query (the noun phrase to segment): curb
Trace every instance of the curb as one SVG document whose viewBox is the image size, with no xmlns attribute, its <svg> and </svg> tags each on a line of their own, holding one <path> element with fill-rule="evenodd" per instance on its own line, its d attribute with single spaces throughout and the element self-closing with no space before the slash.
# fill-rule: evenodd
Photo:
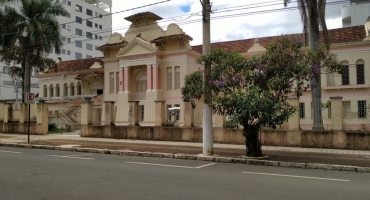
<svg viewBox="0 0 370 200">
<path fill-rule="evenodd" d="M 103 149 L 91 148 L 69 147 L 65 147 L 46 145 L 36 145 L 16 143 L 6 143 L 0 142 L 0 146 L 9 147 L 32 148 L 36 149 L 53 150 L 63 151 L 80 152 L 88 153 L 109 154 L 124 156 L 152 157 L 191 160 L 207 161 L 209 162 L 230 163 L 240 164 L 257 165 L 265 166 L 286 167 L 292 168 L 313 169 L 325 170 L 344 171 L 360 173 L 370 173 L 370 167 L 349 166 L 345 165 L 322 164 L 314 163 L 306 163 L 286 162 L 276 161 L 262 160 L 233 157 L 209 156 L 186 154 L 160 153 L 158 152 L 143 152 L 127 150 L 115 150 Z"/>
</svg>

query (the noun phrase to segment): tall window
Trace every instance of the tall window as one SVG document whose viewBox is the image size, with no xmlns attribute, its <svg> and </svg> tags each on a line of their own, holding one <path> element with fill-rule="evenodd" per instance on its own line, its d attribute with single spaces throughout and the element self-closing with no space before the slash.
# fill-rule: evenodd
<svg viewBox="0 0 370 200">
<path fill-rule="evenodd" d="M 342 85 L 348 85 L 350 84 L 349 77 L 349 62 L 347 61 L 343 61 L 342 64 L 344 68 L 342 74 Z"/>
<path fill-rule="evenodd" d="M 144 121 L 144 105 L 139 105 L 139 121 L 142 122 Z"/>
<path fill-rule="evenodd" d="M 82 95 L 82 86 L 80 82 L 77 84 L 77 95 Z"/>
<path fill-rule="evenodd" d="M 89 16 L 93 16 L 93 11 L 89 9 L 86 9 L 86 14 Z"/>
<path fill-rule="evenodd" d="M 53 85 L 50 85 L 50 97 L 54 97 L 54 90 Z"/>
<path fill-rule="evenodd" d="M 56 86 L 56 95 L 54 96 L 59 97 L 60 95 L 60 87 L 58 83 Z"/>
<path fill-rule="evenodd" d="M 301 119 L 304 119 L 305 117 L 305 103 L 304 102 L 300 102 L 299 105 L 299 115 Z"/>
<path fill-rule="evenodd" d="M 119 93 L 119 72 L 116 72 L 116 93 Z"/>
<path fill-rule="evenodd" d="M 172 67 L 167 67 L 167 90 L 172 90 Z"/>
<path fill-rule="evenodd" d="M 114 72 L 110 72 L 109 75 L 109 93 L 112 94 L 114 93 Z"/>
<path fill-rule="evenodd" d="M 48 93 L 46 84 L 43 89 L 43 97 L 47 97 L 47 93 Z"/>
<path fill-rule="evenodd" d="M 181 67 L 177 66 L 175 68 L 175 90 L 180 89 L 180 68 Z"/>
<path fill-rule="evenodd" d="M 342 114 L 343 112 L 343 117 L 344 119 L 348 119 L 352 117 L 351 106 L 351 101 L 343 101 L 342 104 L 343 111 Z"/>
<path fill-rule="evenodd" d="M 74 83 L 71 83 L 70 88 L 71 86 L 71 96 L 74 96 L 75 94 L 75 87 Z"/>
<path fill-rule="evenodd" d="M 90 39 L 93 39 L 93 34 L 90 32 L 86 32 L 86 37 Z"/>
<path fill-rule="evenodd" d="M 357 101 L 358 109 L 358 118 L 367 118 L 366 100 L 359 100 L 361 101 Z"/>
<path fill-rule="evenodd" d="M 364 61 L 362 60 L 358 60 L 356 63 L 356 72 L 357 80 L 357 84 L 365 84 L 365 76 L 364 65 Z"/>
<path fill-rule="evenodd" d="M 82 12 L 82 6 L 81 6 L 77 4 L 76 5 L 76 11 Z"/>
<path fill-rule="evenodd" d="M 166 108 L 167 116 L 167 120 L 169 121 L 173 120 L 172 119 L 170 108 L 173 106 L 171 105 L 167 105 L 167 110 Z"/>
<path fill-rule="evenodd" d="M 86 26 L 93 28 L 91 27 L 93 27 L 93 23 L 91 21 L 87 20 L 86 22 Z"/>
<path fill-rule="evenodd" d="M 75 58 L 78 59 L 82 59 L 82 54 L 78 52 L 75 53 Z"/>
<path fill-rule="evenodd" d="M 174 116 L 175 118 L 175 120 L 179 121 L 180 119 L 180 110 L 175 110 Z M 175 104 L 174 107 L 176 107 L 180 108 L 180 104 Z"/>
<path fill-rule="evenodd" d="M 68 96 L 68 85 L 66 84 L 64 84 L 63 96 Z"/>
<path fill-rule="evenodd" d="M 139 74 L 136 78 L 136 84 L 135 82 L 136 90 L 136 99 L 138 100 L 142 100 L 146 98 L 147 82 L 147 77 L 146 73 L 142 72 L 144 73 Z"/>
<path fill-rule="evenodd" d="M 86 43 L 86 49 L 92 51 L 93 49 L 93 45 L 88 43 Z"/>
</svg>

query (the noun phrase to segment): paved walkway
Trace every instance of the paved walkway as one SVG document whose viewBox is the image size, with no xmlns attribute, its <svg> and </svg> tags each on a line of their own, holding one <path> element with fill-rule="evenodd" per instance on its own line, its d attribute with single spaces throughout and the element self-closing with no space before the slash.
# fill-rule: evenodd
<svg viewBox="0 0 370 200">
<path fill-rule="evenodd" d="M 121 150 L 146 151 L 151 152 L 174 153 L 199 154 L 202 152 L 202 143 L 179 142 L 157 141 L 130 140 L 98 138 L 83 138 L 77 133 L 66 133 L 62 134 L 51 134 L 40 136 L 31 136 L 31 144 L 38 144 L 59 146 L 66 145 L 73 145 L 83 147 L 108 149 Z M 344 165 L 363 166 L 370 166 L 370 159 L 366 161 L 365 156 L 370 156 L 370 151 L 352 150 L 330 149 L 307 148 L 287 147 L 263 146 L 262 149 L 265 154 L 269 156 L 269 160 L 292 162 L 316 163 Z M 214 144 L 214 153 L 221 156 L 231 156 L 235 157 L 243 155 L 245 152 L 245 145 L 218 144 Z M 0 134 L 0 142 L 13 143 L 27 143 L 27 135 Z"/>
</svg>

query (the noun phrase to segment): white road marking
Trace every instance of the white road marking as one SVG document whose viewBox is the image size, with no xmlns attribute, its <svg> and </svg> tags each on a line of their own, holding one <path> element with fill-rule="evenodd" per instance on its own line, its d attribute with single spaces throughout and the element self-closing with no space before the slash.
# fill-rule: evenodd
<svg viewBox="0 0 370 200">
<path fill-rule="evenodd" d="M 351 180 L 339 179 L 324 178 L 316 177 L 300 176 L 291 175 L 277 174 L 264 173 L 250 172 L 243 172 L 241 173 L 250 174 L 259 175 L 274 176 L 287 177 L 294 178 L 311 179 L 321 180 L 334 181 L 348 182 Z"/>
<path fill-rule="evenodd" d="M 88 158 L 80 157 L 78 156 L 90 155 L 92 154 L 80 154 L 78 155 L 69 155 L 65 156 L 55 155 L 46 155 L 49 156 L 53 157 L 66 158 L 78 159 L 89 160 L 94 160 L 94 158 Z"/>
<path fill-rule="evenodd" d="M 185 166 L 173 165 L 160 164 L 152 163 L 135 162 L 134 162 L 128 162 L 126 163 L 133 164 L 146 165 L 157 166 L 168 167 L 181 168 L 194 169 L 198 169 L 212 165 L 213 165 L 217 163 L 212 163 L 196 167 Z"/>
<path fill-rule="evenodd" d="M 202 168 L 216 164 L 217 163 L 212 163 L 208 164 L 196 167 L 194 168 L 198 169 Z"/>
<path fill-rule="evenodd" d="M 1 153 L 9 153 L 20 154 L 24 152 L 22 152 L 8 151 L 6 151 L 0 150 Z"/>
</svg>

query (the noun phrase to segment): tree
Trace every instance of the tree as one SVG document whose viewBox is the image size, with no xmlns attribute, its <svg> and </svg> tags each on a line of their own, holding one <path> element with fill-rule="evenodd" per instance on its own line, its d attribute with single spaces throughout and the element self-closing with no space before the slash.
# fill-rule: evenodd
<svg viewBox="0 0 370 200">
<path fill-rule="evenodd" d="M 60 54 L 63 43 L 61 39 L 61 36 L 59 24 L 56 18 L 58 16 L 67 16 L 70 14 L 63 8 L 62 4 L 53 3 L 51 0 L 20 0 L 21 4 L 19 10 L 6 5 L 4 7 L 0 12 L 0 29 L 2 36 L 0 39 L 0 55 L 3 61 L 10 62 L 14 62 L 21 65 L 23 72 L 23 98 L 28 91 L 30 91 L 31 81 L 31 70 L 36 67 L 41 68 L 53 66 L 55 65 L 51 60 L 46 58 L 51 50 L 55 50 L 56 54 Z M 6 2 L 10 0 L 2 0 Z"/>
<path fill-rule="evenodd" d="M 326 0 L 298 0 L 298 4 L 300 9 L 301 18 L 303 23 L 303 33 L 307 42 L 307 33 L 308 35 L 309 48 L 312 50 L 315 50 L 319 48 L 320 44 L 319 45 L 320 26 L 321 26 L 325 43 L 327 49 L 328 51 L 330 47 L 330 43 L 328 31 L 325 19 L 325 14 Z M 324 129 L 323 124 L 322 112 L 321 93 L 321 66 L 318 65 L 319 75 L 315 77 L 311 80 L 311 84 L 316 87 L 313 87 L 311 92 L 313 109 L 314 115 L 313 122 L 313 130 L 320 130 Z M 287 4 L 291 2 L 291 0 L 284 0 L 284 5 L 287 6 Z"/>
<path fill-rule="evenodd" d="M 320 60 L 320 65 L 331 72 L 340 70 L 341 66 L 334 54 L 328 54 L 325 47 L 321 47 L 315 51 L 308 50 L 302 47 L 302 41 L 297 38 L 287 36 L 283 36 L 274 43 L 271 43 L 267 48 L 265 53 L 260 56 L 255 56 L 247 60 L 237 52 L 229 52 L 219 49 L 213 50 L 210 55 L 201 57 L 199 61 L 201 63 L 208 62 L 212 63 L 211 78 L 209 82 L 213 96 L 212 102 L 210 104 L 214 112 L 218 114 L 235 117 L 243 129 L 243 133 L 245 137 L 246 151 L 247 156 L 257 157 L 262 156 L 261 146 L 259 138 L 259 134 L 261 127 L 267 126 L 275 129 L 289 119 L 292 114 L 296 112 L 296 108 L 289 105 L 287 101 L 289 96 L 301 96 L 302 92 L 306 90 L 310 87 L 309 81 L 317 75 L 317 61 Z M 182 91 L 184 101 L 192 102 L 198 98 L 202 80 L 195 81 L 196 78 L 201 79 L 198 71 L 186 77 L 185 85 Z"/>
</svg>

